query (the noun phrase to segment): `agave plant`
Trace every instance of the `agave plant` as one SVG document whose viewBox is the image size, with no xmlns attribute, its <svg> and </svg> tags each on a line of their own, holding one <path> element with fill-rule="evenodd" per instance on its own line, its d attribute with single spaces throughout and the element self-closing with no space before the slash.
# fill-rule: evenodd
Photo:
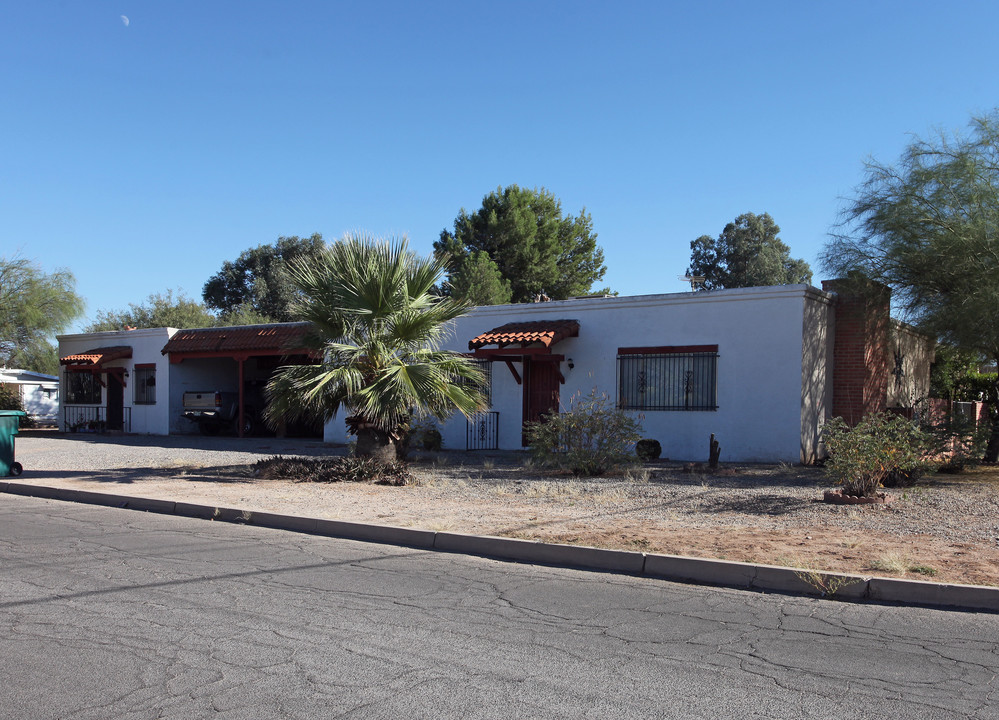
<svg viewBox="0 0 999 720">
<path fill-rule="evenodd" d="M 358 436 L 356 453 L 391 459 L 404 428 L 414 412 L 444 420 L 456 411 L 470 415 L 484 408 L 482 373 L 461 354 L 439 349 L 450 322 L 468 310 L 466 303 L 434 294 L 434 288 L 446 271 L 443 260 L 420 258 L 409 251 L 405 240 L 380 240 L 351 234 L 330 246 L 319 258 L 291 266 L 290 273 L 301 294 L 292 311 L 297 319 L 312 323 L 305 343 L 319 364 L 281 366 L 267 386 L 266 420 L 272 427 L 292 419 L 331 420 L 343 407 L 349 432 Z"/>
</svg>

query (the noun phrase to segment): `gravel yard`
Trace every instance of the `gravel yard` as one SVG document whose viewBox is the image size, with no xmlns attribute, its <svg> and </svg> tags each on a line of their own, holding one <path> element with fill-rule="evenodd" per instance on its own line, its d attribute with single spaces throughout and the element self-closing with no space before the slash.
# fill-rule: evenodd
<svg viewBox="0 0 999 720">
<path fill-rule="evenodd" d="M 821 469 L 780 465 L 724 465 L 717 473 L 686 473 L 676 464 L 648 464 L 622 476 L 582 480 L 533 470 L 520 453 L 444 453 L 418 459 L 411 467 L 418 482 L 404 487 L 301 483 L 254 478 L 249 466 L 257 460 L 276 455 L 314 456 L 346 453 L 315 440 L 208 438 L 202 437 L 82 436 L 30 430 L 17 436 L 16 453 L 25 470 L 19 481 L 339 519 L 629 549 L 941 581 L 999 585 L 999 469 L 988 468 L 960 475 L 935 475 L 913 488 L 891 491 L 896 500 L 885 506 L 833 506 L 818 501 L 829 485 Z"/>
</svg>

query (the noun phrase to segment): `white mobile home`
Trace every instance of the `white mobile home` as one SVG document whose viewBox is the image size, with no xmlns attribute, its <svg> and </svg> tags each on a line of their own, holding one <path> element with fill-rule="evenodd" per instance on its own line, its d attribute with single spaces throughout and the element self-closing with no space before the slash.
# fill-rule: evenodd
<svg viewBox="0 0 999 720">
<path fill-rule="evenodd" d="M 0 368 L 0 385 L 6 385 L 13 388 L 20 399 L 22 406 L 30 418 L 41 424 L 50 424 L 56 422 L 59 400 L 59 377 L 55 376 L 21 369 Z"/>
</svg>

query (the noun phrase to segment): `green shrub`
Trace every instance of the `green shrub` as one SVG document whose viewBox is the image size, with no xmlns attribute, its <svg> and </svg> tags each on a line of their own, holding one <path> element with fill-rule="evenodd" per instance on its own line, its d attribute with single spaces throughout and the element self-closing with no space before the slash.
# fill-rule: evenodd
<svg viewBox="0 0 999 720">
<path fill-rule="evenodd" d="M 410 484 L 413 479 L 406 464 L 401 462 L 381 462 L 373 458 L 351 456 L 343 457 L 339 456 L 318 458 L 288 458 L 276 456 L 255 462 L 253 467 L 255 476 L 264 479 L 288 479 L 297 482 L 319 482 L 324 483 L 347 482 L 362 482 L 398 486 Z"/>
<path fill-rule="evenodd" d="M 637 420 L 612 405 L 608 396 L 593 390 L 588 396 L 575 398 L 568 411 L 550 416 L 543 422 L 527 423 L 525 429 L 532 454 L 539 464 L 569 470 L 576 476 L 599 476 L 614 468 L 634 463 L 634 446 L 641 437 L 641 425 Z"/>
<path fill-rule="evenodd" d="M 404 429 L 400 446 L 405 448 L 405 452 L 400 451 L 399 456 L 404 457 L 409 450 L 415 447 L 425 451 L 438 452 L 443 448 L 443 437 L 438 427 L 429 419 L 424 418 L 419 420 L 410 420 Z"/>
<path fill-rule="evenodd" d="M 875 495 L 878 488 L 889 483 L 912 484 L 920 477 L 927 464 L 925 458 L 932 446 L 931 437 L 910 420 L 900 416 L 883 412 L 868 414 L 852 429 L 842 418 L 835 418 L 827 423 L 824 429 L 824 438 L 829 457 L 824 467 L 826 474 L 842 487 L 845 495 L 870 497 Z"/>
<path fill-rule="evenodd" d="M 436 427 L 432 426 L 424 430 L 420 435 L 420 444 L 424 451 L 441 451 L 443 444 L 443 439 L 439 430 Z"/>
<path fill-rule="evenodd" d="M 638 441 L 635 447 L 635 451 L 639 458 L 645 462 L 653 461 L 661 457 L 662 451 L 661 445 L 658 440 L 646 438 Z"/>
<path fill-rule="evenodd" d="M 958 473 L 963 471 L 965 467 L 972 467 L 980 463 L 984 455 L 991 432 L 991 423 L 978 424 L 973 420 L 957 413 L 924 427 L 931 439 L 930 456 L 947 458 L 946 463 L 938 471 Z"/>
<path fill-rule="evenodd" d="M 0 410 L 11 410 L 24 412 L 24 408 L 17 387 L 12 384 L 0 384 Z M 18 422 L 19 428 L 27 428 L 34 427 L 34 421 L 30 416 L 25 415 L 20 417 Z"/>
</svg>

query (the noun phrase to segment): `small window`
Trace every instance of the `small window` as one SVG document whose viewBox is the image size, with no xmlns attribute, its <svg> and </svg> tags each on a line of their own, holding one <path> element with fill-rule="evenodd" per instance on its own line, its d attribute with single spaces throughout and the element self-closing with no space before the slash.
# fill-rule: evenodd
<svg viewBox="0 0 999 720">
<path fill-rule="evenodd" d="M 717 411 L 717 345 L 707 346 L 669 346 L 638 348 L 618 348 L 618 373 L 619 405 L 622 409 L 654 411 Z"/>
<path fill-rule="evenodd" d="M 134 375 L 133 379 L 134 389 L 134 404 L 155 404 L 156 400 L 156 369 L 155 364 L 141 365 L 137 364 L 134 369 Z"/>
<path fill-rule="evenodd" d="M 67 372 L 66 377 L 66 404 L 100 404 L 102 397 L 101 391 L 102 389 L 97 377 L 89 372 Z"/>
</svg>

